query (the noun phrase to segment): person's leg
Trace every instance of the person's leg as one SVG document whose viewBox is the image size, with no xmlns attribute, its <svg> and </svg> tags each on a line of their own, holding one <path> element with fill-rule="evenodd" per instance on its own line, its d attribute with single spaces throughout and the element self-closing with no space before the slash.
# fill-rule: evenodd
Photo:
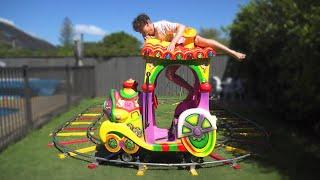
<svg viewBox="0 0 320 180">
<path fill-rule="evenodd" d="M 215 48 L 219 49 L 236 58 L 239 60 L 240 60 L 244 59 L 246 55 L 242 53 L 238 52 L 235 51 L 230 49 L 224 45 L 215 40 L 211 39 L 204 38 L 198 35 L 197 35 L 195 39 L 195 45 L 197 46 L 204 47 L 208 47 Z"/>
<path fill-rule="evenodd" d="M 179 69 L 180 65 L 171 65 L 173 66 L 168 66 L 166 70 L 166 77 L 171 81 L 172 81 L 178 85 L 188 90 L 189 93 L 193 92 L 193 87 L 181 77 L 175 73 Z"/>
</svg>

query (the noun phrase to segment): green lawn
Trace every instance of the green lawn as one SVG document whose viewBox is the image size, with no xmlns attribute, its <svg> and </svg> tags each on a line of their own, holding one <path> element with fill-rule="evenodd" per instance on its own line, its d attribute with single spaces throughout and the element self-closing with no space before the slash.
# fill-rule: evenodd
<svg viewBox="0 0 320 180">
<path fill-rule="evenodd" d="M 61 160 L 57 158 L 58 151 L 54 148 L 47 147 L 47 143 L 51 141 L 49 134 L 56 127 L 68 119 L 94 104 L 101 102 L 104 99 L 99 98 L 95 99 L 82 101 L 78 106 L 70 108 L 71 110 L 54 118 L 51 122 L 40 129 L 32 132 L 24 139 L 8 147 L 5 151 L 0 154 L 0 179 L 88 179 L 165 179 L 182 179 L 191 178 L 191 175 L 185 170 L 178 170 L 175 168 L 147 170 L 144 177 L 137 177 L 135 168 L 120 167 L 114 166 L 100 166 L 93 170 L 87 168 L 87 163 L 72 158 L 68 158 Z M 307 146 L 295 142 L 294 140 L 301 142 L 304 137 L 294 136 L 285 132 L 285 126 L 275 121 L 263 124 L 269 126 L 275 134 L 272 138 L 273 143 L 276 143 L 277 150 L 261 156 L 248 159 L 240 163 L 242 169 L 236 170 L 228 166 L 222 166 L 198 169 L 199 176 L 195 178 L 204 179 L 289 179 L 302 178 L 308 175 L 305 179 L 309 179 L 317 176 L 311 176 L 316 169 L 320 172 L 319 167 L 314 160 L 316 154 L 314 149 L 318 150 L 319 145 Z M 160 126 L 165 127 L 169 127 L 172 118 L 167 119 L 168 116 L 172 116 L 174 105 L 180 99 L 164 100 L 159 100 L 159 107 L 157 116 Z M 252 115 L 247 110 L 239 109 L 247 115 Z M 259 116 L 253 116 L 255 118 L 265 120 Z M 283 158 L 283 160 L 276 159 L 274 158 Z M 307 153 L 307 148 L 310 148 Z M 277 133 L 280 131 L 284 133 Z M 270 118 L 269 116 L 264 118 Z"/>
<path fill-rule="evenodd" d="M 224 106 L 233 111 L 238 113 L 243 116 L 256 121 L 270 132 L 270 144 L 273 147 L 260 157 L 255 159 L 255 164 L 256 164 L 265 169 L 276 169 L 282 178 L 295 179 L 320 179 L 320 144 L 318 138 L 302 132 L 298 126 L 280 120 L 279 117 L 266 110 L 263 106 L 256 103 L 229 102 L 224 104 Z M 303 127 L 303 124 L 299 125 Z"/>
</svg>

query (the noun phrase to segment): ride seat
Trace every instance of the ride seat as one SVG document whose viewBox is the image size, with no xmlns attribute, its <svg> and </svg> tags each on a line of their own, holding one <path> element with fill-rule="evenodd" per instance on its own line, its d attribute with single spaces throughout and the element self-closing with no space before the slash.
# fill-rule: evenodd
<svg viewBox="0 0 320 180">
<path fill-rule="evenodd" d="M 122 90 L 121 88 L 119 92 L 117 90 L 113 89 L 111 90 L 110 97 L 111 99 L 106 101 L 104 107 L 105 111 L 110 113 L 106 114 L 113 120 L 119 122 L 124 122 L 126 119 L 131 118 L 135 118 L 132 116 L 137 116 L 137 111 L 138 113 L 140 108 L 139 102 L 138 104 L 139 94 L 137 90 L 133 88 L 134 86 L 134 82 L 136 81 L 129 80 L 124 83 Z"/>
</svg>

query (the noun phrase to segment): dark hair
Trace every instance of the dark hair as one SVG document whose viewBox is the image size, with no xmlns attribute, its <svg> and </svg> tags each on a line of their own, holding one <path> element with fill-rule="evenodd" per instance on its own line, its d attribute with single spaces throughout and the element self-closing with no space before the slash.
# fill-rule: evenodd
<svg viewBox="0 0 320 180">
<path fill-rule="evenodd" d="M 149 16 L 143 13 L 141 14 L 140 14 L 134 19 L 132 23 L 133 29 L 137 32 L 141 32 L 143 27 L 149 22 L 147 21 L 151 21 L 150 20 Z"/>
</svg>

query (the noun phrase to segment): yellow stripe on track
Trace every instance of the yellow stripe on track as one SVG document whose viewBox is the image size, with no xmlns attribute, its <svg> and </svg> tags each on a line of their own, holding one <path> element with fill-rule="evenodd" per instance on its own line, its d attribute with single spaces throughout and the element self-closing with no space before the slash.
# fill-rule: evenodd
<svg viewBox="0 0 320 180">
<path fill-rule="evenodd" d="M 242 154 L 247 154 L 248 152 L 242 149 L 233 147 L 231 146 L 225 146 L 225 150 L 230 152 L 234 152 Z"/>
<path fill-rule="evenodd" d="M 61 137 L 76 136 L 86 136 L 87 134 L 87 132 L 70 132 L 66 133 L 58 133 L 55 135 Z M 91 132 L 89 133 L 92 135 L 95 133 Z M 52 134 L 49 135 L 52 136 Z"/>
<path fill-rule="evenodd" d="M 69 124 L 74 125 L 88 125 L 93 123 L 91 122 L 72 122 Z"/>
<path fill-rule="evenodd" d="M 75 151 L 79 153 L 86 153 L 91 152 L 96 150 L 96 146 L 91 146 L 89 147 L 88 147 L 76 150 Z M 67 155 L 63 153 L 60 153 L 59 155 L 58 153 L 58 157 L 61 159 L 63 159 L 67 157 Z M 72 157 L 77 155 L 76 153 L 68 152 L 68 155 L 71 156 L 72 156 Z"/>
</svg>

